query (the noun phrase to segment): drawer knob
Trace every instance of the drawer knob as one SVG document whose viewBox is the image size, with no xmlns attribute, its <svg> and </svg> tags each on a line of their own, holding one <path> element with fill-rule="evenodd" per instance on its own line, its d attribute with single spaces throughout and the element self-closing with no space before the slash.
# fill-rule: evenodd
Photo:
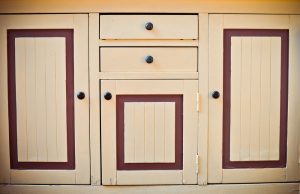
<svg viewBox="0 0 300 194">
<path fill-rule="evenodd" d="M 110 100 L 112 98 L 112 94 L 110 92 L 106 92 L 104 95 L 104 97 L 106 100 Z"/>
<path fill-rule="evenodd" d="M 154 60 L 152 56 L 147 56 L 146 55 L 145 60 L 148 64 L 151 64 L 153 61 Z"/>
<path fill-rule="evenodd" d="M 85 93 L 81 91 L 77 93 L 77 97 L 79 100 L 83 100 L 85 97 Z"/>
<path fill-rule="evenodd" d="M 153 28 L 153 23 L 149 22 L 148 21 L 145 25 L 145 28 L 148 30 L 152 30 Z"/>
<path fill-rule="evenodd" d="M 220 93 L 218 91 L 214 91 L 212 94 L 212 96 L 214 99 L 218 99 L 220 97 Z"/>
</svg>

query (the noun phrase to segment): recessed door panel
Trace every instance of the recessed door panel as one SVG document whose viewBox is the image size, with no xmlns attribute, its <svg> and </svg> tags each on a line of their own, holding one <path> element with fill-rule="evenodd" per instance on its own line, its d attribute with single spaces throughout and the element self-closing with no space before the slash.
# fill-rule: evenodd
<svg viewBox="0 0 300 194">
<path fill-rule="evenodd" d="M 151 184 L 197 184 L 196 164 L 195 160 L 197 152 L 197 110 L 196 106 L 197 86 L 197 81 L 169 80 L 165 81 L 157 80 L 101 80 L 101 112 L 105 112 L 101 118 L 102 128 L 102 133 L 103 185 L 128 185 Z"/>
<path fill-rule="evenodd" d="M 247 15 L 230 15 L 210 15 L 209 31 L 211 35 L 209 40 L 211 46 L 209 51 L 210 65 L 209 73 L 210 91 L 220 91 L 220 98 L 211 97 L 209 103 L 209 135 L 208 182 L 213 183 L 273 182 L 279 182 L 297 180 L 299 176 L 292 172 L 297 170 L 298 164 L 293 155 L 297 152 L 297 145 L 290 133 L 298 138 L 297 130 L 294 126 L 296 121 L 292 119 L 295 112 L 291 113 L 288 109 L 296 105 L 291 103 L 294 97 L 290 93 L 297 90 L 289 81 L 295 79 L 290 75 L 296 64 L 288 62 L 294 58 L 289 52 L 297 48 L 289 46 L 295 40 L 294 27 L 289 25 L 289 16 Z"/>
<path fill-rule="evenodd" d="M 1 90 L 3 94 L 7 94 L 4 102 L 0 103 L 2 110 L 6 110 L 6 114 L 1 115 L 1 137 L 10 141 L 1 141 L 1 158 L 6 161 L 1 167 L 1 180 L 6 183 L 29 184 L 89 184 L 89 155 L 88 100 L 77 98 L 77 92 L 82 91 L 88 95 L 87 30 L 87 15 L 33 15 L 13 16 L 0 16 L 3 25 L 1 29 L 2 39 L 1 50 L 6 53 L 7 57 L 1 58 L 1 71 L 7 73 L 2 80 Z M 56 23 L 58 19 L 62 23 Z"/>
</svg>

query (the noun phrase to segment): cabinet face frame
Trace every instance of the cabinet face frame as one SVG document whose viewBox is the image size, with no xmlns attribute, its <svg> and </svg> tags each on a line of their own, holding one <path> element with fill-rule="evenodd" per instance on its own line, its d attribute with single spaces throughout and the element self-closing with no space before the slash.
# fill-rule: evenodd
<svg viewBox="0 0 300 194">
<path fill-rule="evenodd" d="M 105 185 L 130 185 L 153 184 L 196 184 L 197 182 L 196 164 L 195 159 L 197 152 L 197 132 L 198 114 L 196 108 L 196 100 L 195 102 L 198 84 L 196 80 L 115 80 L 101 80 L 101 112 L 104 113 L 101 118 L 102 156 L 102 183 Z M 183 115 L 187 115 L 183 119 L 183 170 L 117 170 L 117 144 L 116 140 L 117 135 L 116 110 L 116 99 L 117 95 L 148 95 L 146 96 L 155 95 L 183 95 Z M 103 96 L 106 92 L 110 92 L 112 95 L 112 99 L 106 101 Z"/>
<path fill-rule="evenodd" d="M 299 39 L 296 34 L 299 33 L 299 26 L 296 25 L 294 17 L 286 15 L 258 15 L 236 14 L 223 14 L 218 15 L 210 14 L 209 30 L 210 34 L 209 41 L 210 46 L 209 53 L 210 66 L 209 71 L 209 91 L 219 90 L 222 98 L 209 100 L 209 124 L 210 126 L 208 150 L 209 154 L 208 159 L 208 183 L 236 183 L 259 182 L 276 182 L 295 181 L 299 179 L 298 170 L 298 164 L 297 159 L 299 131 L 296 126 L 299 126 L 299 122 L 293 118 L 300 113 L 294 109 L 298 89 L 295 85 L 295 81 L 299 76 L 295 71 L 297 60 L 295 52 L 300 47 L 292 44 Z M 255 168 L 246 168 L 223 169 L 222 164 L 222 138 L 224 134 L 222 134 L 223 106 L 224 101 L 222 95 L 224 93 L 223 89 L 223 37 L 223 29 L 280 29 L 289 30 L 289 66 L 288 89 L 289 93 L 288 97 L 287 142 L 287 157 L 286 168 L 263 168 L 259 169 Z M 293 111 L 290 110 L 292 107 Z"/>
<path fill-rule="evenodd" d="M 0 15 L 1 37 L 1 83 L 0 87 L 1 93 L 5 95 L 0 102 L 1 112 L 1 128 L 0 133 L 1 139 L 0 158 L 1 156 L 0 182 L 4 183 L 19 184 L 90 184 L 90 170 L 89 147 L 89 109 L 88 70 L 88 14 L 53 14 L 49 15 L 45 14 L 34 14 L 32 15 Z M 41 168 L 32 170 L 28 169 L 24 170 L 20 169 L 10 169 L 10 162 L 9 149 L 8 100 L 7 93 L 8 89 L 7 76 L 7 29 L 17 29 L 24 30 L 28 29 L 35 30 L 44 30 L 51 29 L 49 34 L 53 28 L 59 30 L 65 29 L 69 29 L 73 30 L 74 36 L 74 50 L 72 47 L 74 54 L 73 61 L 74 59 L 74 70 L 72 70 L 74 75 L 74 88 L 65 94 L 74 99 L 74 116 L 75 134 L 73 139 L 75 143 L 75 164 L 74 169 L 52 169 L 46 170 Z M 86 95 L 86 99 L 79 101 L 76 97 L 76 91 L 84 91 Z"/>
</svg>

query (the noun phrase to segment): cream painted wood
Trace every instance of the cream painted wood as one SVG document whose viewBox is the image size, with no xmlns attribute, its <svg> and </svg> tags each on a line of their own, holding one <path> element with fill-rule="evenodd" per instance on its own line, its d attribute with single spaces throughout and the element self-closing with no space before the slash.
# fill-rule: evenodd
<svg viewBox="0 0 300 194">
<path fill-rule="evenodd" d="M 198 15 L 100 15 L 100 39 L 197 39 L 198 37 Z M 144 25 L 148 22 L 153 23 L 153 30 L 147 30 Z"/>
<path fill-rule="evenodd" d="M 119 46 L 125 47 L 132 46 L 154 46 L 158 47 L 163 46 L 175 46 L 173 47 L 183 46 L 190 47 L 188 46 L 194 47 L 198 46 L 198 40 L 171 40 L 167 39 L 155 40 L 143 40 L 145 39 L 137 40 L 110 40 L 112 39 L 105 40 L 99 39 L 98 42 L 100 47 Z"/>
<path fill-rule="evenodd" d="M 271 160 L 279 160 L 280 105 L 280 96 L 281 56 L 281 39 L 277 37 L 232 37 L 231 58 L 232 63 L 231 68 L 231 96 L 232 100 L 231 107 L 231 114 L 230 153 L 231 161 L 248 161 Z"/>
<path fill-rule="evenodd" d="M 285 182 L 286 180 L 286 171 L 284 168 L 270 169 L 266 168 L 264 169 L 257 169 L 254 171 L 251 169 L 224 169 L 223 171 L 223 175 L 224 183 L 246 183 L 244 182 L 251 183 L 274 182 Z"/>
<path fill-rule="evenodd" d="M 117 93 L 116 86 L 116 81 L 111 81 L 101 80 L 101 91 L 100 95 L 101 103 L 101 111 L 106 113 L 101 115 L 101 153 L 102 163 L 102 185 L 116 185 L 117 183 L 116 155 L 116 99 L 115 97 Z M 104 101 L 104 97 L 103 96 L 106 92 L 110 92 L 112 95 L 112 99 L 108 101 Z"/>
<path fill-rule="evenodd" d="M 37 112 L 41 112 L 46 110 L 46 100 L 45 96 L 46 92 L 46 86 L 45 88 L 46 82 L 46 65 L 45 61 L 47 61 L 47 59 L 45 59 L 45 48 L 42 46 L 45 44 L 43 39 L 38 39 L 40 40 L 35 43 L 35 45 L 40 48 L 35 52 L 37 57 L 35 62 L 40 65 L 36 65 L 36 100 Z M 37 138 L 38 156 L 38 161 L 46 161 L 48 157 L 47 148 L 47 134 L 46 121 L 47 117 L 46 114 L 37 114 L 36 117 Z"/>
<path fill-rule="evenodd" d="M 37 2 L 34 0 L 27 0 L 21 2 L 17 0 L 11 0 L 7 1 L 4 1 L 0 9 L 0 13 L 76 13 L 100 12 L 105 13 L 158 13 L 232 13 L 281 14 L 300 14 L 300 3 L 296 0 L 276 1 L 244 0 L 226 0 L 222 1 L 216 0 L 204 0 L 200 1 L 196 0 L 189 0 L 188 3 L 180 0 L 170 1 L 148 0 L 138 4 L 136 0 L 127 0 L 125 4 L 123 0 L 104 1 L 106 0 L 89 0 L 82 2 L 74 3 L 67 0 L 54 0 L 50 2 Z"/>
<path fill-rule="evenodd" d="M 89 16 L 89 64 L 90 96 L 90 137 L 91 169 L 91 185 L 100 185 L 101 181 L 101 174 L 100 145 L 101 145 L 100 140 L 100 99 L 100 82 L 98 77 L 99 69 L 99 49 L 97 41 L 99 38 L 99 13 L 90 13 Z"/>
<path fill-rule="evenodd" d="M 270 182 L 293 181 L 298 180 L 298 158 L 297 153 L 299 142 L 299 131 L 294 127 L 298 126 L 296 117 L 297 113 L 295 104 L 297 104 L 295 96 L 297 92 L 296 86 L 290 83 L 296 83 L 297 71 L 293 65 L 298 60 L 295 53 L 298 48 L 294 43 L 298 38 L 295 38 L 299 24 L 295 23 L 289 24 L 289 16 L 255 15 L 253 18 L 252 15 L 215 15 L 211 14 L 209 22 L 210 36 L 210 53 L 209 58 L 210 62 L 209 77 L 209 91 L 218 90 L 222 93 L 223 79 L 223 28 L 234 28 L 238 29 L 249 28 L 259 29 L 263 23 L 263 29 L 290 29 L 290 61 L 289 78 L 289 88 L 288 137 L 287 167 L 276 169 L 228 169 L 222 170 L 222 98 L 218 99 L 210 99 L 209 105 L 210 109 L 209 113 L 210 117 L 209 149 L 208 162 L 209 160 L 208 173 L 208 181 L 211 183 L 222 183 L 263 182 Z M 261 104 L 260 121 L 259 125 L 261 129 L 264 125 L 268 129 L 272 120 L 272 127 L 277 126 L 275 121 L 278 116 L 275 111 L 271 114 L 272 119 L 265 123 L 261 121 L 269 118 L 262 118 L 265 110 L 269 115 L 269 111 L 278 110 L 278 106 L 273 105 L 278 102 L 278 82 L 279 70 L 277 61 L 279 60 L 278 55 L 279 40 L 272 38 L 272 43 L 271 40 L 262 40 L 261 51 L 261 55 L 274 55 L 271 60 L 263 57 L 260 64 L 268 64 L 261 66 L 259 79 L 261 83 L 264 83 L 258 91 L 260 91 Z M 259 146 L 257 146 L 258 142 L 250 139 L 251 144 L 254 143 L 251 149 L 257 150 L 259 147 L 259 156 L 257 151 L 250 152 L 250 158 L 258 158 L 262 159 L 277 158 L 278 154 L 274 149 L 277 143 L 277 133 L 270 135 L 270 131 L 267 130 L 263 131 L 253 131 L 250 135 L 260 136 Z M 271 99 L 271 94 L 277 93 L 277 97 L 268 102 L 264 98 Z M 259 67 L 253 66 L 250 72 L 257 72 Z M 252 58 L 260 51 L 255 51 L 248 57 Z M 269 149 L 271 144 L 271 155 L 265 151 Z M 234 59 L 231 65 L 235 65 L 234 61 L 239 59 Z M 274 68 L 270 70 L 270 62 Z M 261 88 L 269 88 L 267 92 Z M 274 85 L 270 85 L 271 79 Z M 253 46 L 258 43 L 252 42 Z M 255 80 L 254 85 L 259 81 Z M 269 43 L 264 43 L 264 41 L 269 41 Z M 248 100 L 251 105 L 251 100 Z M 258 105 L 253 104 L 254 107 Z M 293 111 L 291 113 L 290 107 Z"/>
<path fill-rule="evenodd" d="M 251 93 L 251 106 L 250 137 L 250 160 L 259 160 L 260 156 L 260 140 L 259 136 L 260 130 L 260 111 L 261 99 L 260 101 L 261 96 L 260 94 L 261 88 L 260 90 L 261 85 L 261 69 L 260 64 L 261 58 L 256 56 L 260 56 L 261 52 L 261 42 L 259 38 L 257 38 L 252 40 L 252 54 L 251 59 L 252 63 L 251 70 L 251 89 L 250 87 Z"/>
<path fill-rule="evenodd" d="M 208 38 L 208 14 L 204 14 L 200 13 L 199 16 L 199 38 L 198 57 L 199 63 L 198 61 L 199 82 L 198 86 L 199 96 L 198 103 L 199 101 L 198 107 L 199 111 L 198 130 L 198 153 L 199 157 L 198 162 L 198 185 L 207 185 L 207 174 L 208 164 L 207 160 L 208 156 Z"/>
<path fill-rule="evenodd" d="M 290 18 L 290 28 L 289 37 L 290 41 L 289 46 L 289 89 L 288 87 L 289 94 L 288 98 L 289 102 L 288 107 L 288 126 L 289 128 L 287 136 L 288 140 L 287 159 L 287 180 L 293 181 L 300 180 L 300 173 L 299 154 L 298 150 L 300 145 L 300 133 L 299 129 L 300 123 L 299 117 L 300 111 L 300 94 L 298 84 L 300 80 L 299 69 L 300 58 L 299 54 L 300 45 L 296 43 L 300 41 L 300 15 L 291 15 Z"/>
<path fill-rule="evenodd" d="M 75 99 L 75 120 L 75 146 L 76 178 L 75 184 L 90 184 L 90 156 L 89 133 L 89 78 L 88 74 L 89 69 L 88 52 L 88 14 L 73 14 L 74 35 L 74 87 L 75 93 L 74 97 L 76 96 L 77 92 L 82 91 L 84 92 L 86 96 L 84 100 Z"/>
<path fill-rule="evenodd" d="M 102 72 L 197 72 L 197 48 L 195 47 L 188 48 L 176 47 L 170 47 L 166 48 L 156 47 L 147 48 L 121 47 L 116 48 L 114 47 L 105 47 L 100 49 L 100 53 L 101 57 L 100 61 L 101 67 Z M 154 60 L 149 64 L 145 61 L 147 56 L 152 56 Z"/>
<path fill-rule="evenodd" d="M 99 72 L 101 73 L 95 72 L 99 74 L 96 74 L 96 76 L 100 79 L 109 79 L 113 80 L 126 79 L 158 79 L 162 80 L 175 79 L 184 79 L 188 80 L 193 79 L 198 79 L 198 72 Z"/>
<path fill-rule="evenodd" d="M 195 157 L 197 153 L 197 124 L 198 116 L 196 108 L 196 93 L 198 86 L 197 80 L 137 80 L 101 80 L 101 112 L 107 112 L 102 117 L 102 165 L 102 181 L 104 185 L 125 184 L 137 184 L 144 179 L 144 184 L 153 184 L 153 181 L 159 181 L 159 184 L 196 184 L 197 182 L 196 166 Z M 163 177 L 175 176 L 176 177 L 181 177 L 180 183 L 177 181 L 171 183 L 169 179 L 164 179 L 152 180 L 150 174 L 148 178 L 143 178 L 137 182 L 131 181 L 130 177 L 136 177 L 131 180 L 136 180 L 140 173 L 144 173 L 146 177 L 147 171 L 138 170 L 124 171 L 126 170 L 118 171 L 116 169 L 116 106 L 115 101 L 116 95 L 122 95 L 139 94 L 183 94 L 184 98 L 183 107 L 184 107 L 183 130 L 183 154 L 184 165 L 183 170 L 177 170 L 173 171 L 167 170 L 162 170 L 164 173 Z M 102 97 L 106 91 L 112 92 L 112 100 L 107 101 Z M 126 182 L 121 181 L 126 178 L 126 174 L 129 174 Z M 165 111 L 155 111 L 155 114 L 162 113 Z M 155 138 L 159 138 L 156 135 L 158 131 L 155 128 Z M 125 177 L 119 182 L 119 176 Z M 154 172 L 159 174 L 160 170 L 156 170 Z M 155 155 L 158 150 L 155 147 Z M 159 118 L 154 119 L 160 119 L 164 116 L 159 116 Z M 164 137 L 164 133 L 160 137 Z"/>
<path fill-rule="evenodd" d="M 124 105 L 124 159 L 126 163 L 139 163 L 158 162 L 162 163 L 175 162 L 175 102 L 126 102 Z"/>
<path fill-rule="evenodd" d="M 208 102 L 209 118 L 208 127 L 209 125 L 208 134 L 208 183 L 221 183 L 222 181 L 222 123 L 217 121 L 222 121 L 222 110 L 223 100 L 222 96 L 223 90 L 222 91 L 223 69 L 223 62 L 222 57 L 223 49 L 222 45 L 223 39 L 223 29 L 219 26 L 222 26 L 223 22 L 223 15 L 215 15 L 211 14 L 213 15 L 209 15 L 209 70 L 208 68 L 209 75 L 209 95 L 215 90 L 219 91 L 221 95 L 219 99 L 214 99 L 210 96 Z"/>
<path fill-rule="evenodd" d="M 27 135 L 26 112 L 27 114 L 26 107 L 27 104 L 26 99 L 26 77 L 24 73 L 21 72 L 26 72 L 26 68 L 24 64 L 22 66 L 20 62 L 23 61 L 25 62 L 26 57 L 25 46 L 25 40 L 20 40 L 19 42 L 20 46 L 18 54 L 16 52 L 16 85 L 20 85 L 18 90 L 16 90 L 16 96 L 18 99 L 18 96 L 22 96 L 22 98 L 19 98 L 16 102 L 17 107 L 19 107 L 17 110 L 17 115 L 19 115 L 19 118 L 17 118 L 18 133 L 17 134 L 18 156 L 18 160 L 21 161 L 25 161 L 28 159 L 27 150 L 27 139 L 28 141 Z M 22 46 L 21 48 L 21 44 L 23 44 Z"/>
<path fill-rule="evenodd" d="M 0 102 L 1 110 L 1 124 L 0 131 L 2 139 L 0 148 L 1 168 L 0 178 L 1 182 L 19 184 L 88 184 L 90 180 L 89 151 L 89 127 L 88 123 L 89 118 L 88 99 L 88 50 L 88 19 L 87 15 L 82 14 L 74 15 L 60 15 L 55 14 L 51 15 L 5 15 L 0 16 L 1 30 L 0 29 L 1 45 L 1 56 L 1 72 L 5 72 L 1 78 L 1 86 L 0 90 L 4 97 Z M 75 146 L 76 166 L 75 170 L 10 170 L 9 159 L 8 125 L 7 94 L 7 43 L 6 29 L 44 29 L 74 29 L 74 70 L 75 84 L 74 93 L 82 89 L 86 94 L 87 98 L 82 101 L 75 100 Z M 31 70 L 34 79 L 31 80 L 32 83 L 36 82 L 36 70 L 42 71 L 43 66 L 38 66 L 39 69 Z M 64 160 L 64 149 L 61 149 L 62 153 L 59 153 L 60 160 Z M 50 70 L 47 63 L 47 58 L 44 58 L 45 66 L 45 71 Z M 38 87 L 43 82 L 36 84 L 32 84 L 28 82 L 29 87 Z M 58 82 L 54 82 L 51 87 L 58 86 Z M 45 74 L 51 76 L 51 70 Z M 63 56 L 58 56 L 57 60 L 62 59 Z M 59 147 L 62 141 L 58 139 Z M 56 106 L 52 104 L 52 108 L 57 108 Z M 43 52 L 42 49 L 36 52 Z M 64 138 L 62 133 L 60 138 Z M 56 144 L 51 144 L 54 148 Z M 41 60 L 39 57 L 36 62 Z M 48 44 L 54 44 L 54 41 Z M 26 70 L 26 74 L 30 72 Z M 43 103 L 39 101 L 35 103 Z M 36 110 L 32 110 L 32 114 Z M 64 125 L 59 121 L 60 125 Z M 34 139 L 34 135 L 30 138 Z"/>
<path fill-rule="evenodd" d="M 84 193 L 95 194 L 103 193 L 104 194 L 108 194 L 112 193 L 119 194 L 145 193 L 152 194 L 162 193 L 169 194 L 189 194 L 193 193 L 202 194 L 244 194 L 257 193 L 258 191 L 265 194 L 298 194 L 299 187 L 299 183 L 270 183 L 268 184 L 218 184 L 208 185 L 203 187 L 196 185 L 176 185 L 142 186 L 133 186 L 111 187 L 104 186 L 76 185 L 38 185 L 40 186 L 32 185 L 0 185 L 0 193 L 27 194 L 57 193 L 58 194 L 80 194 Z"/>
<path fill-rule="evenodd" d="M 198 139 L 197 135 L 198 131 L 198 121 L 197 100 L 197 96 L 196 92 L 198 89 L 198 82 L 195 80 L 183 80 L 183 90 L 184 94 L 183 99 L 183 152 L 183 184 L 197 184 L 197 170 L 198 168 L 196 159 L 197 151 L 197 143 Z"/>
<path fill-rule="evenodd" d="M 155 160 L 155 104 L 153 103 L 148 103 L 146 104 L 145 105 L 145 118 L 147 118 L 145 121 L 145 137 L 147 137 L 145 140 L 145 162 L 154 162 Z"/>
<path fill-rule="evenodd" d="M 65 62 L 66 55 L 64 38 L 17 38 L 15 47 L 16 49 L 16 84 L 17 120 L 17 134 L 20 134 L 17 140 L 20 144 L 18 148 L 19 161 L 27 162 L 32 161 L 40 161 L 67 162 L 66 115 L 66 88 L 65 81 L 66 77 Z M 27 144 L 22 144 L 22 142 L 27 142 Z"/>
<path fill-rule="evenodd" d="M 2 97 L 4 98 L 0 98 L 0 132 L 0 141 L 2 146 L 0 146 L 0 182 L 3 183 L 10 183 L 10 173 L 9 148 L 9 131 L 7 130 L 2 130 L 4 129 L 8 129 L 9 125 L 8 120 L 8 98 L 6 97 Z M 0 93 L 3 94 L 7 94 L 8 87 L 7 84 L 7 59 L 6 44 L 5 47 L 1 43 L 0 47 L 1 47 L 0 58 L 0 75 L 1 79 L 0 84 Z M 0 42 L 5 44 L 7 37 L 6 31 L 7 25 L 6 20 L 1 16 L 0 19 Z"/>
<path fill-rule="evenodd" d="M 289 16 L 287 15 L 264 15 L 264 17 L 261 16 L 263 15 L 253 14 L 245 14 L 241 15 L 233 14 L 225 14 L 223 15 L 224 19 L 223 27 L 226 28 L 236 28 L 240 27 L 248 29 L 285 29 L 289 28 Z"/>
<path fill-rule="evenodd" d="M 156 171 L 118 171 L 117 174 L 118 179 L 117 180 L 117 184 L 122 185 L 130 185 L 134 182 L 135 185 L 155 185 L 153 184 L 159 185 L 163 183 L 164 184 L 182 184 L 182 171 L 174 170 L 168 170 L 167 172 L 162 170 L 158 170 Z"/>
</svg>

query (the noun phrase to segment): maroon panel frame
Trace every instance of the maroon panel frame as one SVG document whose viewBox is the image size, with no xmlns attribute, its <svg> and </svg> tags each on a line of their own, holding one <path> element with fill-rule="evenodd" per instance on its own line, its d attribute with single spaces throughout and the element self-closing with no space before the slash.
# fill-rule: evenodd
<svg viewBox="0 0 300 194">
<path fill-rule="evenodd" d="M 223 169 L 240 168 L 282 168 L 286 167 L 287 153 L 287 121 L 288 99 L 288 65 L 289 43 L 289 31 L 285 29 L 224 29 L 224 38 L 223 47 L 224 51 L 223 60 L 223 89 L 224 93 L 223 100 Z M 231 36 L 247 36 L 270 37 L 281 37 L 281 82 L 280 105 L 280 141 L 278 149 L 279 149 L 279 160 L 250 161 L 230 161 L 230 120 L 231 88 Z"/>
<path fill-rule="evenodd" d="M 74 114 L 74 97 L 73 93 L 74 89 L 74 54 L 73 29 L 7 29 L 7 45 L 8 67 L 8 99 L 9 121 L 9 134 L 10 156 L 10 163 L 11 169 L 75 169 L 75 145 Z M 67 126 L 67 162 L 18 162 L 17 133 L 16 94 L 15 71 L 15 39 L 19 37 L 64 37 L 66 42 L 66 98 L 67 106 L 66 104 Z"/>
<path fill-rule="evenodd" d="M 116 95 L 116 107 L 117 111 L 116 111 L 117 145 L 117 170 L 174 170 L 179 170 L 183 169 L 183 95 Z M 124 103 L 127 102 L 175 102 L 175 163 L 125 163 L 124 160 Z"/>
</svg>

